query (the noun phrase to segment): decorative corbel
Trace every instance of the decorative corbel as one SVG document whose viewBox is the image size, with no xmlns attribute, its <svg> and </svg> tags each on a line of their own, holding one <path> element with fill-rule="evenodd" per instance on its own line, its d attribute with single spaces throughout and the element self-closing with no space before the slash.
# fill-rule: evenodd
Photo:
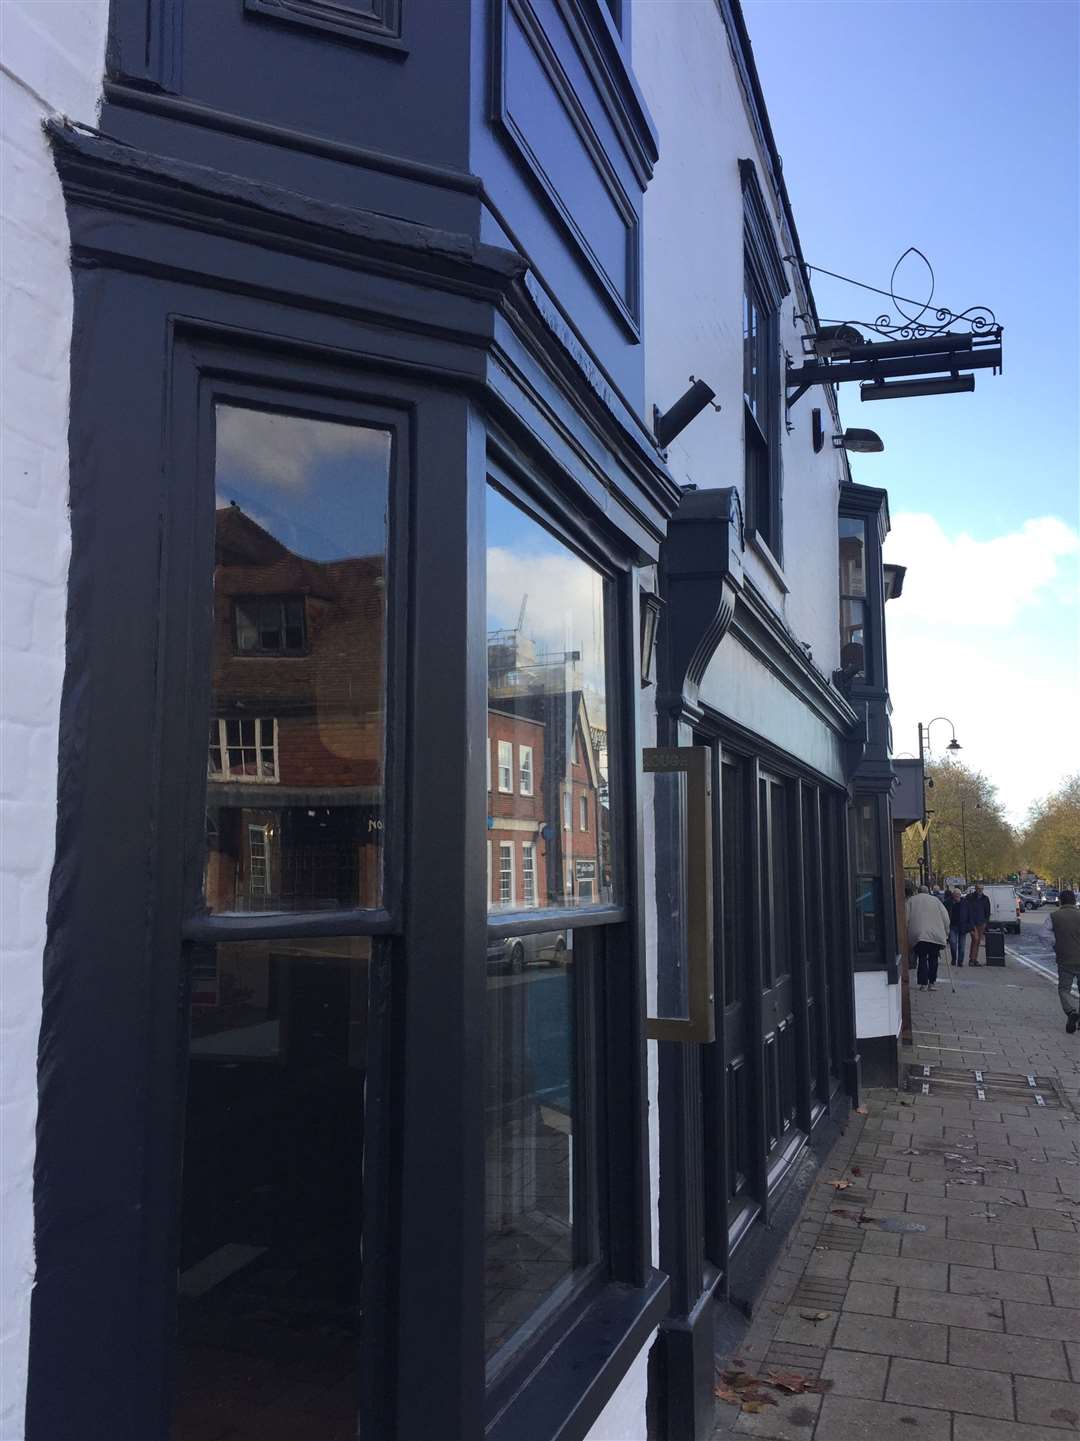
<svg viewBox="0 0 1080 1441">
<path fill-rule="evenodd" d="M 699 692 L 707 667 L 731 625 L 743 579 L 744 528 L 740 496 L 734 487 L 686 491 L 668 526 L 668 534 L 661 550 L 661 584 L 666 604 L 663 619 L 659 708 L 673 717 L 695 719 L 701 715 Z"/>
</svg>

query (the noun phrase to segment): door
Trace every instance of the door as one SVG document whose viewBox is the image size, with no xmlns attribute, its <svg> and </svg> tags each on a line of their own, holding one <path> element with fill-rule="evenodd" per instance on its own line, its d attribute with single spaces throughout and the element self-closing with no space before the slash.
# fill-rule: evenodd
<svg viewBox="0 0 1080 1441">
<path fill-rule="evenodd" d="M 755 958 L 750 931 L 751 873 L 748 850 L 750 839 L 748 793 L 751 768 L 747 760 L 719 749 L 719 783 L 720 923 L 716 930 L 720 945 L 724 1079 L 722 1105 L 718 1113 L 723 1117 L 726 1149 L 726 1214 L 729 1245 L 735 1244 L 757 1212 L 755 1148 L 755 1065 L 751 1008 L 757 987 Z"/>
<path fill-rule="evenodd" d="M 761 967 L 761 988 L 760 992 L 764 1113 L 765 1169 L 769 1190 L 778 1178 L 791 1149 L 802 1138 L 796 1129 L 797 1081 L 797 1048 L 792 977 L 793 958 L 791 837 L 790 824 L 792 805 L 791 782 L 760 767 L 757 772 L 759 912 Z"/>
</svg>

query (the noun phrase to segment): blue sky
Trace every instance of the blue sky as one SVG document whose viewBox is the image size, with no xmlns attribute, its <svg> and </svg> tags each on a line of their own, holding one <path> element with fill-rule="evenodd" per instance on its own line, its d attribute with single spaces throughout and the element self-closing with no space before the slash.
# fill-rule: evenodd
<svg viewBox="0 0 1080 1441">
<path fill-rule="evenodd" d="M 889 607 L 890 670 L 897 752 L 915 748 L 915 722 L 944 712 L 955 722 L 967 762 L 996 782 L 1012 817 L 1021 819 L 1029 803 L 1080 768 L 1080 615 L 1077 583 L 1080 517 L 1080 255 L 1078 251 L 1080 8 L 1074 3 L 985 3 L 981 0 L 744 0 L 744 8 L 805 256 L 817 265 L 887 288 L 893 265 L 909 245 L 924 251 L 935 269 L 936 298 L 958 311 L 975 304 L 990 305 L 1005 328 L 1003 376 L 978 372 L 975 393 L 860 404 L 857 385 L 840 389 L 844 423 L 875 428 L 886 442 L 885 455 L 851 458 L 855 480 L 888 487 L 894 527 L 886 558 L 910 566 L 905 594 Z M 873 319 L 879 298 L 815 275 L 813 286 L 821 315 Z"/>
</svg>

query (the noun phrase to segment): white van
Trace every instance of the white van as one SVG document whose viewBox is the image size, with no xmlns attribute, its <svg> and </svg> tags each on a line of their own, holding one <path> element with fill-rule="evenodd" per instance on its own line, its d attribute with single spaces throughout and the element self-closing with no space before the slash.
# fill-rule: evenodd
<svg viewBox="0 0 1080 1441">
<path fill-rule="evenodd" d="M 1016 886 L 1009 884 L 985 884 L 983 890 L 990 903 L 989 924 L 1014 933 L 1020 933 L 1020 907 Z"/>
</svg>

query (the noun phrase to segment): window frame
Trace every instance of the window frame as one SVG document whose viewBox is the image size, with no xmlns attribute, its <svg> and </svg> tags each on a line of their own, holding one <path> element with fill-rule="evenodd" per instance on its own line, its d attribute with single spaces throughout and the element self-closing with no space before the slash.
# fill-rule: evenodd
<svg viewBox="0 0 1080 1441">
<path fill-rule="evenodd" d="M 211 740 L 209 750 L 211 754 L 217 749 L 221 763 L 219 770 L 212 770 L 208 754 L 207 772 L 209 781 L 267 785 L 280 783 L 279 731 L 277 717 L 217 716 L 210 719 L 211 731 L 216 724 L 218 731 L 217 745 Z M 255 727 L 255 740 L 252 747 L 228 744 L 228 726 L 234 722 L 242 726 L 245 721 L 251 721 Z M 233 773 L 228 753 L 235 749 L 255 751 L 256 771 L 254 775 L 242 770 Z M 263 774 L 263 753 L 266 749 L 273 752 L 273 773 Z M 272 738 L 269 744 L 262 742 L 263 728 L 268 722 L 270 726 Z"/>
<path fill-rule="evenodd" d="M 514 794 L 514 765 L 513 742 L 504 740 L 497 740 L 497 789 L 499 794 L 510 795 Z"/>
<path fill-rule="evenodd" d="M 371 935 L 369 1071 L 365 1105 L 365 1310 L 373 1339 L 359 1357 L 361 1412 L 376 1432 L 426 1438 L 447 1416 L 460 1433 L 507 1441 L 576 1423 L 608 1398 L 667 1310 L 669 1281 L 652 1267 L 643 1028 L 645 958 L 642 835 L 625 820 L 637 814 L 637 714 L 623 690 L 636 675 L 635 610 L 643 541 L 635 522 L 600 512 L 566 475 L 531 477 L 560 530 L 608 560 L 619 614 L 608 615 L 620 694 L 610 696 L 613 814 L 620 821 L 619 905 L 566 917 L 596 979 L 585 988 L 605 1037 L 596 1055 L 599 1214 L 612 1218 L 605 1261 L 558 1303 L 489 1390 L 483 1366 L 482 1081 L 485 975 L 465 959 L 485 945 L 484 793 L 477 741 L 486 727 L 486 678 L 476 663 L 477 598 L 483 596 L 485 451 L 518 462 L 456 369 L 438 370 L 426 337 L 379 330 L 374 341 L 358 313 L 290 304 L 281 287 L 236 289 L 175 278 L 164 257 L 153 278 L 106 267 L 77 271 L 76 303 L 87 323 L 72 399 L 72 577 L 77 652 L 96 675 L 116 661 L 129 686 L 87 687 L 69 672 L 61 734 L 86 735 L 90 750 L 59 810 L 57 851 L 93 878 L 54 921 L 46 963 L 49 981 L 80 1005 L 47 1006 L 42 1030 L 57 1046 L 57 1063 L 44 1080 L 38 1157 L 49 1178 L 34 1295 L 28 1409 L 30 1435 L 64 1433 L 93 1406 L 113 1441 L 163 1441 L 168 1421 L 175 1310 L 176 1190 L 185 1063 L 178 1018 L 193 956 L 214 941 Z M 393 429 L 388 570 L 384 887 L 379 907 L 313 914 L 208 916 L 200 908 L 212 640 L 213 408 L 216 400 Z M 116 852 L 86 846 L 80 818 L 107 797 L 117 819 Z M 420 1237 L 450 1232 L 461 1244 L 427 1252 L 422 1286 L 405 1263 Z M 105 422 L 149 483 L 139 487 L 115 473 L 115 449 L 98 444 Z M 99 896 L 119 878 L 145 903 L 103 912 Z M 435 1333 L 460 1338 L 441 1352 L 398 1342 Z M 212 256 L 233 263 L 236 241 L 218 240 Z M 531 925 L 555 929 L 556 914 L 530 911 Z M 83 243 L 98 212 L 76 212 Z M 258 251 L 268 276 L 282 273 L 272 252 Z M 428 1065 L 404 1066 L 405 1041 Z M 99 1327 L 103 1306 L 113 1319 L 106 1344 Z M 416 481 L 438 469 L 439 488 Z M 448 965 L 448 936 L 462 958 Z"/>
<path fill-rule="evenodd" d="M 282 594 L 270 596 L 235 596 L 231 598 L 232 608 L 232 621 L 233 655 L 237 658 L 247 658 L 272 657 L 281 659 L 301 658 L 309 654 L 309 633 L 306 596 Z M 282 646 L 274 648 L 263 647 L 260 640 L 263 630 L 260 616 L 262 607 L 272 605 L 279 607 Z M 240 608 L 245 605 L 256 607 L 255 646 L 244 649 L 240 642 Z M 298 647 L 290 648 L 285 645 L 285 638 L 288 628 L 285 607 L 290 604 L 300 604 L 302 639 Z"/>
<path fill-rule="evenodd" d="M 534 784 L 533 749 L 532 745 L 518 744 L 518 775 L 519 795 L 529 797 L 534 797 Z M 526 776 L 528 783 L 526 787 Z"/>
<path fill-rule="evenodd" d="M 779 326 L 781 304 L 790 289 L 772 221 L 752 159 L 739 159 L 744 217 L 744 253 L 743 312 L 745 317 L 747 292 L 757 292 L 764 322 L 763 350 L 765 373 L 766 417 L 756 417 L 746 397 L 746 349 L 743 362 L 744 490 L 747 540 L 764 551 L 778 569 L 783 566 L 782 371 Z M 754 483 L 750 485 L 752 450 L 755 456 Z M 759 494 L 765 489 L 765 505 Z"/>
<path fill-rule="evenodd" d="M 648 1198 L 634 1160 L 631 1208 L 638 1219 L 624 1231 L 612 1221 L 612 1207 L 625 1205 L 614 1170 L 626 1139 L 623 1123 L 631 1118 L 624 1090 L 627 1034 L 643 1036 L 644 976 L 639 969 L 628 991 L 617 957 L 622 950 L 637 958 L 644 955 L 644 916 L 637 898 L 642 838 L 634 801 L 637 791 L 637 698 L 623 689 L 636 679 L 636 572 L 625 549 L 595 529 L 569 523 L 561 498 L 496 445 L 489 444 L 487 482 L 603 575 L 608 587 L 605 598 L 605 654 L 613 836 L 619 837 L 612 854 L 614 900 L 578 910 L 575 906 L 522 909 L 517 914 L 488 916 L 489 945 L 494 939 L 557 930 L 573 930 L 581 1144 L 586 1148 L 575 1162 L 575 1217 L 596 1253 L 561 1282 L 487 1368 L 488 1416 L 497 1417 L 489 1432 L 489 1441 L 515 1441 L 523 1429 L 520 1407 L 530 1395 L 530 1380 L 541 1381 L 540 1358 L 552 1350 L 618 1277 L 636 1274 L 649 1259 L 641 1248 L 647 1232 Z M 632 994 L 636 1010 L 616 1026 L 614 1016 Z M 572 805 L 572 778 L 560 782 L 565 803 Z M 546 1405 L 534 1388 L 536 1406 Z"/>
</svg>

